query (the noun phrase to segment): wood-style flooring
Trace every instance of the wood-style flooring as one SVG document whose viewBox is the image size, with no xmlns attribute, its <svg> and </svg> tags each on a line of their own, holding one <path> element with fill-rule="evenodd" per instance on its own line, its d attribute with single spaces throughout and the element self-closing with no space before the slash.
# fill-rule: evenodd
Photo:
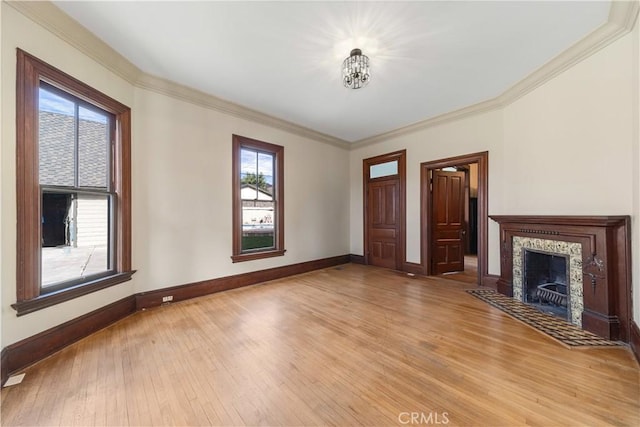
<svg viewBox="0 0 640 427">
<path fill-rule="evenodd" d="M 398 272 L 349 264 L 136 313 L 27 369 L 23 384 L 2 389 L 1 425 L 429 425 L 497 426 L 502 425 L 570 426 L 640 425 L 640 369 L 628 348 L 569 349 L 463 291 L 475 285 L 437 278 L 412 278 Z"/>
</svg>

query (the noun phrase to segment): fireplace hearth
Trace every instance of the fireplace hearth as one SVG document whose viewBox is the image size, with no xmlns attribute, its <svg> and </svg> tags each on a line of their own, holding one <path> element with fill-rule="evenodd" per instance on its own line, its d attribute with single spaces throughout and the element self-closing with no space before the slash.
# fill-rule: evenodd
<svg viewBox="0 0 640 427">
<path fill-rule="evenodd" d="M 497 285 L 498 292 L 535 306 L 540 310 L 565 318 L 571 323 L 607 339 L 629 341 L 631 308 L 630 281 L 630 216 L 489 216 L 500 224 L 501 262 L 501 273 Z"/>
</svg>

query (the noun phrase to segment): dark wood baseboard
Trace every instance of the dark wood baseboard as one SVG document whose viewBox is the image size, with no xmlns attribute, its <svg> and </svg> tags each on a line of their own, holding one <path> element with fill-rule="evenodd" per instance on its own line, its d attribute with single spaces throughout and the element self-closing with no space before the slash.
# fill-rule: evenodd
<svg viewBox="0 0 640 427">
<path fill-rule="evenodd" d="M 162 305 L 162 296 L 172 295 L 174 302 L 225 290 L 232 289 L 320 269 L 348 263 L 352 260 L 349 255 L 343 255 L 264 270 L 163 289 L 132 295 L 72 320 L 10 345 L 2 349 L 0 360 L 0 384 L 4 384 L 10 375 L 35 363 L 73 343 L 116 322 L 141 309 Z"/>
<path fill-rule="evenodd" d="M 364 265 L 365 263 L 364 256 L 360 255 L 351 254 L 349 255 L 350 259 L 350 263 L 351 262 L 355 264 L 360 264 Z"/>
<path fill-rule="evenodd" d="M 172 296 L 172 302 L 181 301 L 222 291 L 229 290 L 303 273 L 319 269 L 326 268 L 350 262 L 351 255 L 333 257 L 263 270 L 219 278 L 140 293 L 136 295 L 136 306 L 137 310 L 163 305 L 163 297 Z"/>
<path fill-rule="evenodd" d="M 630 337 L 629 341 L 631 349 L 636 358 L 639 364 L 640 362 L 640 329 L 638 325 L 634 320 L 631 320 L 630 325 Z"/>
<path fill-rule="evenodd" d="M 136 311 L 135 302 L 135 297 L 132 295 L 42 332 L 8 346 L 2 350 L 2 358 L 1 381 L 3 385 L 9 375 L 47 357 L 52 354 L 75 342 L 128 316 Z"/>
<path fill-rule="evenodd" d="M 481 285 L 496 290 L 498 289 L 498 285 L 497 283 L 500 278 L 501 277 L 497 275 L 487 274 L 482 277 L 481 281 Z"/>
<path fill-rule="evenodd" d="M 417 263 L 408 262 L 404 262 L 403 271 L 413 274 L 422 275 L 424 274 L 424 269 L 422 265 Z"/>
<path fill-rule="evenodd" d="M 8 356 L 7 348 L 3 348 L 0 354 L 0 387 L 2 387 L 8 378 L 9 374 L 7 362 L 7 354 Z"/>
<path fill-rule="evenodd" d="M 615 341 L 619 340 L 628 342 L 628 335 L 623 337 L 620 333 L 620 321 L 617 316 L 608 316 L 585 308 L 582 314 L 582 328 L 598 335 Z"/>
</svg>

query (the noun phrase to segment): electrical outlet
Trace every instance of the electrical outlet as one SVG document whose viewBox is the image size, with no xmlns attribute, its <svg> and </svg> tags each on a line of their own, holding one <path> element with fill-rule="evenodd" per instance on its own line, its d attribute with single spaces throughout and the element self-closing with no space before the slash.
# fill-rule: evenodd
<svg viewBox="0 0 640 427">
<path fill-rule="evenodd" d="M 163 303 L 168 302 L 174 301 L 173 300 L 173 296 L 171 295 L 169 296 L 163 296 L 162 301 Z"/>
</svg>

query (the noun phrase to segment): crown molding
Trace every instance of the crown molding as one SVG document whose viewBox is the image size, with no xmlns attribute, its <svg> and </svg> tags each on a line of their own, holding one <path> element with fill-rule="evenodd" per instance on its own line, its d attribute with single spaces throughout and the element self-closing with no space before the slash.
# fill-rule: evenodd
<svg viewBox="0 0 640 427">
<path fill-rule="evenodd" d="M 632 31 L 640 10 L 640 0 L 624 1 L 612 0 L 607 22 L 561 53 L 495 98 L 418 122 L 407 126 L 357 141 L 351 144 L 352 150 L 393 138 L 468 117 L 504 107 L 514 102 L 595 53 Z"/>
<path fill-rule="evenodd" d="M 495 98 L 430 118 L 384 133 L 350 143 L 341 139 L 248 108 L 173 82 L 144 73 L 129 61 L 49 1 L 14 1 L 2 0 L 13 8 L 135 86 L 231 115 L 345 149 L 353 150 L 389 139 L 453 121 L 505 107 L 529 93 L 578 63 L 632 31 L 640 10 L 640 1 L 612 1 L 607 22 L 517 83 Z"/>
<path fill-rule="evenodd" d="M 349 149 L 349 142 L 248 108 L 180 84 L 145 73 L 116 51 L 52 3 L 48 1 L 2 1 L 7 4 L 31 20 L 38 24 L 112 72 L 136 87 L 148 90 L 243 119 L 268 126 L 320 142 L 325 143 L 344 149 Z"/>
<path fill-rule="evenodd" d="M 355 149 L 387 140 L 393 138 L 412 133 L 431 127 L 462 119 L 479 114 L 502 108 L 503 105 L 499 102 L 498 97 L 446 113 L 424 120 L 396 129 L 370 137 L 359 140 L 350 144 L 351 149 Z"/>
<path fill-rule="evenodd" d="M 503 105 L 509 105 L 557 76 L 632 31 L 638 12 L 640 3 L 636 1 L 612 1 L 609 14 L 608 21 L 533 72 L 501 94 L 498 98 Z"/>
<path fill-rule="evenodd" d="M 49 1 L 2 1 L 7 4 L 28 18 L 55 35 L 128 82 L 134 84 L 142 73 L 136 66 L 96 36 Z"/>
<path fill-rule="evenodd" d="M 137 87 L 161 94 L 236 117 L 283 130 L 304 137 L 345 149 L 349 149 L 349 143 L 343 140 L 334 137 L 266 114 L 217 97 L 175 82 L 148 74 L 142 74 L 135 83 Z"/>
</svg>

